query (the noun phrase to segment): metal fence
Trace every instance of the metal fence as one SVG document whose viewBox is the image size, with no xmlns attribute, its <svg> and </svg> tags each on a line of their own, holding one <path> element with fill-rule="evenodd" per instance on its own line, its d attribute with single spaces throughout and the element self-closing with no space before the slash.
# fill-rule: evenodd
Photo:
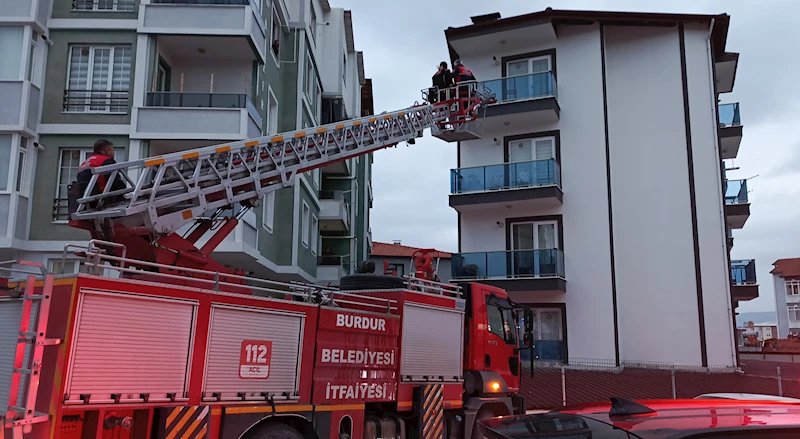
<svg viewBox="0 0 800 439">
<path fill-rule="evenodd" d="M 570 364 L 535 363 L 533 377 L 526 367 L 522 372 L 521 394 L 525 399 L 529 409 L 552 409 L 572 404 L 605 401 L 614 396 L 638 399 L 677 399 L 690 398 L 709 393 L 750 393 L 800 398 L 800 364 L 758 361 L 743 361 L 740 368 L 722 367 L 711 367 L 707 368 L 648 362 L 624 362 L 618 367 L 613 361 L 589 359 L 570 359 Z"/>
</svg>

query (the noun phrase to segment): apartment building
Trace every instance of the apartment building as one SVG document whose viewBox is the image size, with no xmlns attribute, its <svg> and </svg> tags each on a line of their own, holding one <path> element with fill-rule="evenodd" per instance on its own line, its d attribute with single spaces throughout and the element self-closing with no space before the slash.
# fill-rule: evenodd
<svg viewBox="0 0 800 439">
<path fill-rule="evenodd" d="M 38 143 L 44 147 L 31 169 L 29 234 L 12 245 L 18 256 L 40 260 L 59 270 L 61 253 L 66 243 L 88 239 L 88 234 L 67 226 L 67 187 L 75 178 L 78 166 L 91 152 L 91 146 L 99 137 L 113 141 L 118 161 L 137 159 L 313 126 L 326 122 L 325 101 L 338 99 L 341 117 L 351 117 L 372 108 L 370 83 L 364 76 L 362 53 L 355 50 L 350 13 L 321 0 L 76 0 L 55 2 L 49 14 L 47 38 L 53 44 L 47 52 Z M 300 175 L 295 185 L 267 195 L 258 207 L 245 212 L 228 212 L 241 216 L 239 225 L 217 249 L 213 257 L 223 263 L 271 279 L 327 283 L 325 268 L 317 270 L 324 236 L 332 227 L 342 232 L 337 244 L 350 265 L 346 269 L 368 256 L 370 157 L 365 157 Z M 333 177 L 338 185 L 353 186 L 334 201 L 326 198 L 325 187 Z M 67 261 L 64 271 L 76 270 L 75 261 Z"/>
<path fill-rule="evenodd" d="M 788 259 L 779 259 L 773 263 L 774 268 L 771 272 L 773 279 L 774 294 L 775 298 L 777 321 L 777 328 L 778 338 L 784 339 L 791 335 L 800 336 L 800 258 L 790 258 Z"/>
<path fill-rule="evenodd" d="M 38 153 L 41 149 L 38 139 L 38 130 L 41 108 L 45 63 L 48 51 L 47 26 L 51 4 L 50 0 L 9 0 L 0 2 L 0 97 L 3 104 L 0 110 L 0 219 L 0 259 L 12 259 L 14 246 L 28 239 L 32 207 L 33 173 L 36 168 Z"/>
<path fill-rule="evenodd" d="M 458 168 L 452 170 L 450 205 L 458 212 L 459 252 L 453 255 L 453 278 L 475 279 L 505 288 L 514 300 L 535 309 L 535 359 L 544 362 L 579 362 L 588 359 L 596 363 L 651 362 L 698 366 L 735 366 L 737 362 L 734 307 L 753 292 L 749 277 L 734 288 L 730 256 L 730 229 L 741 228 L 749 215 L 746 183 L 727 181 L 725 160 L 736 157 L 743 133 L 738 104 L 722 105 L 720 95 L 732 91 L 739 54 L 725 51 L 730 16 L 609 12 L 548 10 L 504 19 L 497 13 L 474 17 L 470 25 L 444 30 L 452 60 L 460 58 L 485 88 L 495 93 L 497 102 L 486 107 L 482 120 L 458 142 Z"/>
</svg>

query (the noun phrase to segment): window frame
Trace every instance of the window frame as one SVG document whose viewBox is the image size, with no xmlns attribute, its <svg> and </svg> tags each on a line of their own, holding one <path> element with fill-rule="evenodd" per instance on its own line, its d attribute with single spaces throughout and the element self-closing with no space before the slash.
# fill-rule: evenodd
<svg viewBox="0 0 800 439">
<path fill-rule="evenodd" d="M 521 250 L 519 251 L 534 250 L 550 250 L 547 248 L 539 248 L 540 244 L 538 238 L 537 230 L 540 225 L 552 224 L 554 227 L 554 235 L 555 245 L 554 249 L 560 249 L 561 243 L 559 237 L 559 224 L 557 220 L 538 220 L 534 221 L 524 221 L 514 222 L 510 224 L 510 251 L 514 251 Z M 529 225 L 527 224 L 533 225 L 533 236 L 534 240 L 533 249 L 517 249 L 514 237 L 514 227 L 522 225 Z"/>
<path fill-rule="evenodd" d="M 310 228 L 310 221 L 311 213 L 309 204 L 305 201 L 302 201 L 301 214 L 301 243 L 304 248 L 309 248 Z"/>
<path fill-rule="evenodd" d="M 124 111 L 111 111 L 115 107 L 120 107 L 123 105 L 105 105 L 106 110 L 96 110 L 92 109 L 93 104 L 86 104 L 83 106 L 84 110 L 66 109 L 62 109 L 62 113 L 71 114 L 109 114 L 113 115 L 128 114 L 130 105 L 129 101 L 132 84 L 134 80 L 134 67 L 135 59 L 132 45 L 128 44 L 113 45 L 105 44 L 69 44 L 67 50 L 67 69 L 65 90 L 70 90 L 70 82 L 72 70 L 71 56 L 74 48 L 85 47 L 89 49 L 86 83 L 87 90 L 73 90 L 75 91 L 121 93 L 126 93 L 128 96 L 128 102 L 126 102 Z M 131 50 L 130 73 L 128 80 L 128 88 L 125 90 L 113 90 L 113 74 L 115 69 L 115 65 L 114 61 L 116 50 L 126 48 Z M 106 90 L 95 90 L 91 89 L 95 71 L 94 56 L 96 49 L 110 49 L 109 56 L 109 66 Z"/>
<path fill-rule="evenodd" d="M 63 170 L 63 153 L 66 151 L 79 151 L 80 155 L 78 163 L 80 165 L 94 153 L 91 147 L 82 148 L 78 147 L 58 147 L 58 167 L 55 192 L 54 197 L 54 203 L 57 203 L 61 199 L 67 199 L 69 194 L 64 194 L 63 198 L 59 198 L 59 194 L 61 183 L 61 178 Z M 116 161 L 119 162 L 126 161 L 127 157 L 127 153 L 126 148 L 115 146 Z M 50 223 L 59 224 L 67 223 L 68 219 L 54 219 Z M 122 156 L 118 155 L 120 154 L 125 154 Z"/>
<path fill-rule="evenodd" d="M 129 6 L 131 9 L 119 9 L 120 4 L 120 0 L 112 0 L 112 9 L 99 9 L 100 0 L 91 0 L 86 0 L 86 4 L 91 1 L 92 7 L 91 9 L 84 9 L 76 8 L 74 3 L 70 11 L 81 12 L 135 12 L 135 2 L 131 0 L 129 4 L 125 2 L 122 3 L 123 6 Z"/>
<path fill-rule="evenodd" d="M 509 140 L 506 145 L 506 149 L 505 153 L 507 158 L 505 163 L 525 163 L 529 161 L 512 161 L 511 156 L 512 156 L 511 151 L 513 144 L 521 142 L 530 141 L 531 143 L 531 161 L 549 160 L 551 159 L 555 160 L 557 156 L 557 146 L 556 148 L 557 140 L 555 135 L 545 135 L 543 136 L 536 136 L 520 138 L 514 138 L 513 140 Z M 551 157 L 547 159 L 539 159 L 535 158 L 536 152 L 536 141 L 550 140 L 551 144 Z"/>
<path fill-rule="evenodd" d="M 506 60 L 505 63 L 506 78 L 521 76 L 531 75 L 541 73 L 553 72 L 553 57 L 549 54 L 545 54 L 543 55 L 539 55 L 528 57 L 510 60 Z M 518 63 L 526 60 L 529 72 L 521 75 L 514 75 L 512 76 L 508 75 L 509 69 L 509 64 Z M 532 66 L 533 62 L 541 59 L 547 59 L 548 63 L 548 70 L 541 72 L 532 72 Z"/>
<path fill-rule="evenodd" d="M 276 5 L 277 2 L 272 2 L 271 8 L 270 27 L 270 38 L 268 50 L 272 55 L 272 57 L 277 67 L 280 68 L 280 62 L 279 58 L 280 54 L 280 46 L 282 38 L 281 25 L 282 27 L 281 17 Z M 277 40 L 278 46 L 277 53 L 274 48 L 274 44 Z M 277 26 L 275 25 L 277 20 Z"/>
<path fill-rule="evenodd" d="M 31 30 L 31 39 L 29 47 L 28 60 L 26 67 L 26 72 L 25 79 L 31 82 L 34 82 L 35 73 L 36 69 L 36 60 L 38 41 L 38 32 Z"/>
<path fill-rule="evenodd" d="M 279 104 L 278 100 L 271 87 L 272 86 L 267 86 L 267 108 L 266 119 L 267 123 L 266 130 L 268 135 L 274 135 L 278 133 L 279 113 Z M 274 127 L 271 127 L 273 119 L 274 115 Z M 274 102 L 274 112 L 273 109 L 272 102 Z"/>
<path fill-rule="evenodd" d="M 262 208 L 262 228 L 266 230 L 270 233 L 273 233 L 274 229 L 275 205 L 276 191 L 271 191 L 264 196 Z"/>
<path fill-rule="evenodd" d="M 310 249 L 312 254 L 316 256 L 318 253 L 318 248 L 320 239 L 319 238 L 319 220 L 317 216 L 312 213 L 311 216 L 311 223 L 310 227 L 311 239 Z"/>
<path fill-rule="evenodd" d="M 347 87 L 347 52 L 343 52 L 343 58 L 342 71 L 343 69 L 342 75 L 343 85 Z"/>
<path fill-rule="evenodd" d="M 785 291 L 787 296 L 792 297 L 796 296 L 800 296 L 800 280 L 785 280 Z"/>
<path fill-rule="evenodd" d="M 787 308 L 788 316 L 790 322 L 800 322 L 800 304 L 792 303 L 791 304 L 787 304 Z M 794 314 L 794 319 L 793 316 L 793 312 Z"/>
<path fill-rule="evenodd" d="M 14 190 L 19 194 L 28 198 L 29 194 L 30 183 L 28 177 L 29 173 L 28 152 L 28 146 L 29 142 L 28 138 L 24 136 L 20 136 L 20 142 L 17 148 L 17 160 L 15 174 Z"/>
<path fill-rule="evenodd" d="M 311 36 L 312 41 L 316 44 L 317 22 L 317 18 L 316 11 L 314 7 L 313 0 L 309 0 L 310 10 L 310 17 L 309 24 Z"/>
</svg>

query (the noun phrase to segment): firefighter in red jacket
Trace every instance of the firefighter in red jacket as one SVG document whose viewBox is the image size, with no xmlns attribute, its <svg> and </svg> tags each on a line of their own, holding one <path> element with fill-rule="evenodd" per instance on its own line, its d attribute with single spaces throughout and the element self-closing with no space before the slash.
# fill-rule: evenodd
<svg viewBox="0 0 800 439">
<path fill-rule="evenodd" d="M 114 164 L 116 163 L 114 159 L 115 155 L 114 146 L 109 140 L 101 139 L 95 142 L 93 149 L 93 154 L 79 166 L 79 171 L 77 175 L 77 180 L 81 194 L 85 193 L 92 176 L 92 168 Z M 105 188 L 108 183 L 108 174 L 102 174 L 98 176 L 97 184 L 93 187 L 92 196 L 101 193 Z M 125 189 L 126 185 L 118 175 L 109 191 Z M 114 197 L 111 203 L 120 199 L 123 197 Z"/>
</svg>

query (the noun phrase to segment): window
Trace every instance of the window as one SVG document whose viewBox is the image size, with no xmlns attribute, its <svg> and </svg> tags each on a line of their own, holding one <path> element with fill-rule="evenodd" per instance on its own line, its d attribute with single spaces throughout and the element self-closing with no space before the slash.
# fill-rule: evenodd
<svg viewBox="0 0 800 439">
<path fill-rule="evenodd" d="M 26 162 L 27 153 L 28 139 L 25 137 L 21 137 L 18 153 L 18 157 L 15 190 L 21 194 L 26 195 L 28 186 L 27 177 L 28 172 L 27 169 L 27 160 Z"/>
<path fill-rule="evenodd" d="M 321 189 L 321 169 L 318 168 L 312 171 L 312 179 L 314 184 L 317 189 Z"/>
<path fill-rule="evenodd" d="M 10 166 L 13 148 L 12 147 L 12 134 L 0 134 L 0 191 L 8 191 L 10 186 L 9 184 L 9 180 L 11 173 L 9 167 Z"/>
<path fill-rule="evenodd" d="M 0 26 L 0 61 L 0 80 L 19 80 L 20 76 L 21 60 L 24 54 L 24 26 Z"/>
<path fill-rule="evenodd" d="M 312 214 L 311 219 L 311 226 L 310 230 L 311 236 L 311 245 L 310 247 L 312 254 L 316 255 L 318 251 L 319 231 L 319 222 L 317 217 Z"/>
<path fill-rule="evenodd" d="M 556 157 L 555 150 L 555 137 L 542 137 L 537 138 L 513 140 L 508 143 L 508 162 L 525 162 L 537 160 L 546 160 Z"/>
<path fill-rule="evenodd" d="M 511 78 L 503 81 L 502 100 L 528 99 L 551 95 L 555 93 L 552 75 L 548 73 L 552 71 L 552 61 L 550 55 L 512 61 L 506 62 L 506 77 Z"/>
<path fill-rule="evenodd" d="M 558 260 L 558 253 L 554 250 L 560 248 L 558 240 L 558 225 L 556 221 L 542 221 L 540 222 L 526 222 L 512 223 L 510 230 L 511 234 L 510 239 L 511 244 L 510 253 L 512 273 L 507 273 L 512 276 L 534 277 L 543 276 L 556 276 L 561 272 Z"/>
<path fill-rule="evenodd" d="M 135 0 L 72 0 L 73 5 L 72 9 L 76 11 L 133 11 Z"/>
<path fill-rule="evenodd" d="M 275 207 L 275 199 L 276 195 L 275 191 L 267 193 L 264 197 L 263 203 L 262 218 L 262 227 L 271 233 L 273 232 L 274 223 Z"/>
<path fill-rule="evenodd" d="M 270 86 L 268 93 L 268 97 L 267 122 L 267 133 L 272 135 L 277 134 L 278 130 L 278 102 Z"/>
<path fill-rule="evenodd" d="M 506 344 L 513 345 L 517 344 L 516 330 L 517 331 L 512 309 L 508 301 L 504 299 L 499 299 L 493 296 L 487 296 L 486 301 L 488 322 L 488 331 L 504 340 Z"/>
<path fill-rule="evenodd" d="M 305 95 L 311 112 L 315 119 L 319 121 L 321 106 L 321 88 L 319 83 L 317 70 L 314 64 L 310 47 L 306 46 L 306 54 L 304 78 L 304 83 L 303 81 Z"/>
<path fill-rule="evenodd" d="M 397 276 L 402 277 L 406 274 L 404 273 L 405 269 L 405 264 L 388 264 L 388 270 L 391 272 L 395 272 L 393 273 Z"/>
<path fill-rule="evenodd" d="M 512 61 L 507 62 L 506 67 L 507 77 L 525 75 L 552 71 L 551 70 L 551 57 L 548 55 L 543 56 Z"/>
<path fill-rule="evenodd" d="M 310 209 L 307 203 L 303 201 L 302 206 L 302 213 L 301 217 L 302 227 L 302 243 L 304 247 L 308 248 L 309 241 L 310 227 Z"/>
<path fill-rule="evenodd" d="M 279 49 L 281 33 L 281 28 L 280 17 L 278 13 L 277 9 L 273 3 L 271 18 L 271 50 L 277 65 L 278 61 L 277 57 L 279 54 Z"/>
<path fill-rule="evenodd" d="M 317 21 L 316 12 L 314 8 L 313 1 L 314 0 L 310 1 L 310 21 L 311 35 L 312 39 L 315 43 L 316 40 L 317 26 Z"/>
<path fill-rule="evenodd" d="M 345 52 L 343 55 L 343 62 L 342 66 L 343 71 L 342 75 L 343 83 L 346 87 L 347 79 L 346 81 L 347 75 L 347 55 Z"/>
<path fill-rule="evenodd" d="M 69 58 L 69 70 L 64 110 L 70 112 L 127 113 L 128 103 L 128 94 L 131 77 L 132 50 L 130 46 L 71 46 Z"/>
<path fill-rule="evenodd" d="M 562 308 L 550 307 L 532 308 L 533 314 L 533 323 L 534 359 L 546 361 L 566 361 L 565 354 L 564 333 Z M 521 319 L 520 324 L 525 324 Z"/>
<path fill-rule="evenodd" d="M 793 322 L 800 322 L 800 305 L 796 304 L 789 304 L 788 307 L 789 320 Z"/>
<path fill-rule="evenodd" d="M 786 280 L 785 283 L 786 294 L 789 296 L 795 296 L 800 295 L 800 280 Z"/>
<path fill-rule="evenodd" d="M 33 80 L 36 64 L 36 49 L 37 45 L 38 33 L 33 31 L 30 45 L 28 62 L 26 70 L 26 78 L 29 82 Z"/>
</svg>

